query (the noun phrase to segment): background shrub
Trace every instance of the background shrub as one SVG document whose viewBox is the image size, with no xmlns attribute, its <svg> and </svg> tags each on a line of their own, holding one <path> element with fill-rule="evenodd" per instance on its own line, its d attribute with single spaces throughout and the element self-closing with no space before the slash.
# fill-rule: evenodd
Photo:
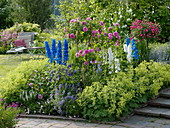
<svg viewBox="0 0 170 128">
<path fill-rule="evenodd" d="M 152 60 L 156 62 L 159 62 L 166 63 L 170 64 L 170 42 L 168 42 L 164 44 L 153 44 L 151 47 L 150 56 L 150 60 Z"/>
</svg>

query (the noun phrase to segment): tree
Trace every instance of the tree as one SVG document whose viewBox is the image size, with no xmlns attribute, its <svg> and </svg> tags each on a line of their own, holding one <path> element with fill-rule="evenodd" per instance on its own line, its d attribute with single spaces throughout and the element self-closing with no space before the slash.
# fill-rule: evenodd
<svg viewBox="0 0 170 128">
<path fill-rule="evenodd" d="M 9 5 L 10 1 L 8 0 L 0 0 L 0 19 L 1 17 L 0 24 L 0 29 L 4 29 L 8 27 L 11 27 L 13 24 L 12 19 L 10 14 L 11 10 L 10 6 Z"/>
<path fill-rule="evenodd" d="M 16 9 L 12 12 L 13 20 L 14 22 L 18 22 L 20 23 L 25 22 L 29 22 L 39 24 L 41 27 L 41 29 L 47 28 L 50 25 L 51 21 L 50 16 L 52 12 L 51 6 L 52 4 L 52 0 L 13 0 L 11 6 Z"/>
</svg>

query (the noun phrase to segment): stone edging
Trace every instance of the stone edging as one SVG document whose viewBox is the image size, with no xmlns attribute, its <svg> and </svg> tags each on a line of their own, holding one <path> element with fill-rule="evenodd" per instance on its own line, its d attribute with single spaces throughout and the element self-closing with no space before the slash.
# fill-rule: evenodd
<svg viewBox="0 0 170 128">
<path fill-rule="evenodd" d="M 20 118 L 29 118 L 44 119 L 59 120 L 75 121 L 83 122 L 92 123 L 106 124 L 113 125 L 120 123 L 121 122 L 115 121 L 116 122 L 111 122 L 97 121 L 90 121 L 85 119 L 79 118 L 68 118 L 63 116 L 59 116 L 45 115 L 28 115 L 22 114 L 21 113 Z"/>
</svg>

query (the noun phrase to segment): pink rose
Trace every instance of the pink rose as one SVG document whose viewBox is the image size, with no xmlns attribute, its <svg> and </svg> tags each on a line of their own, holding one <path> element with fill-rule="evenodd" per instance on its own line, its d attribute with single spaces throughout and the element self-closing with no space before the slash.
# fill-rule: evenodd
<svg viewBox="0 0 170 128">
<path fill-rule="evenodd" d="M 104 22 L 100 21 L 100 25 L 103 26 L 104 26 Z"/>
<path fill-rule="evenodd" d="M 73 39 L 75 38 L 75 35 L 73 34 L 69 34 L 69 37 Z"/>
<path fill-rule="evenodd" d="M 75 56 L 78 57 L 79 57 L 80 54 L 78 53 L 77 52 Z"/>
<path fill-rule="evenodd" d="M 96 51 L 93 49 L 89 49 L 88 52 L 91 52 L 89 53 Z"/>
<path fill-rule="evenodd" d="M 88 62 L 86 61 L 85 60 L 84 65 L 88 65 Z"/>
<path fill-rule="evenodd" d="M 81 50 L 79 51 L 80 55 L 83 51 Z"/>
<path fill-rule="evenodd" d="M 88 50 L 84 50 L 84 54 L 88 54 L 89 51 Z"/>
<path fill-rule="evenodd" d="M 119 26 L 119 23 L 115 23 L 114 26 Z"/>
<path fill-rule="evenodd" d="M 118 32 L 114 32 L 113 34 L 114 36 L 118 36 Z"/>
<path fill-rule="evenodd" d="M 77 20 L 74 19 L 70 20 L 70 23 L 77 22 L 75 21 Z"/>
<path fill-rule="evenodd" d="M 87 23 L 88 22 L 84 21 L 83 20 L 82 25 L 86 25 Z"/>
<path fill-rule="evenodd" d="M 87 18 L 85 19 L 87 20 L 93 20 L 89 17 Z"/>
<path fill-rule="evenodd" d="M 109 36 L 108 39 L 113 39 L 113 36 Z"/>
<path fill-rule="evenodd" d="M 86 32 L 88 31 L 88 28 L 87 27 L 83 27 L 83 31 Z"/>
</svg>

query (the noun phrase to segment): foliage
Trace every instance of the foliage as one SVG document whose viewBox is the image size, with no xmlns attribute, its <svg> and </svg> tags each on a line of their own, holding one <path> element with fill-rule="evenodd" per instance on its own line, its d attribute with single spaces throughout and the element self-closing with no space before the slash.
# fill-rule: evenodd
<svg viewBox="0 0 170 128">
<path fill-rule="evenodd" d="M 13 24 L 11 16 L 11 14 L 10 14 L 12 10 L 9 5 L 10 5 L 11 0 L 1 0 L 0 3 L 0 10 L 1 8 L 0 15 L 1 18 L 0 23 L 0 29 L 6 29 L 7 27 L 11 27 Z"/>
<path fill-rule="evenodd" d="M 18 23 L 17 23 L 13 26 L 12 27 L 7 29 L 8 30 L 14 31 L 14 30 L 18 32 L 18 33 L 21 32 L 35 32 L 40 33 L 41 30 L 39 25 L 37 24 L 24 22 L 20 24 Z"/>
<path fill-rule="evenodd" d="M 51 21 L 50 17 L 51 11 L 51 5 L 52 1 L 50 0 L 49 1 L 43 0 L 31 0 L 27 1 L 23 0 L 13 0 L 11 4 L 12 8 L 15 8 L 12 13 L 11 13 L 14 24 L 16 22 L 21 23 L 26 22 L 35 23 L 40 25 L 41 29 L 44 29 L 50 25 L 52 21 Z"/>
<path fill-rule="evenodd" d="M 169 69 L 169 65 L 164 65 L 154 62 L 144 62 L 134 69 L 129 67 L 129 68 L 128 72 L 118 72 L 117 74 L 113 75 L 112 79 L 107 81 L 107 84 L 102 85 L 104 84 L 98 82 L 94 82 L 91 86 L 87 86 L 79 96 L 77 100 L 78 103 L 83 111 L 82 113 L 84 118 L 92 120 L 112 121 L 130 113 L 134 108 L 138 107 L 140 103 L 146 102 L 149 98 L 153 97 L 158 94 L 159 89 L 164 86 L 164 87 L 168 85 L 170 81 L 168 78 L 170 76 Z"/>
<path fill-rule="evenodd" d="M 162 44 L 153 44 L 149 47 L 151 47 L 150 54 L 150 58 L 148 59 L 153 60 L 157 62 L 167 63 L 170 64 L 170 43 L 166 42 L 168 43 Z"/>
<path fill-rule="evenodd" d="M 0 126 L 3 128 L 11 128 L 15 126 L 17 123 L 19 121 L 15 119 L 18 117 L 19 109 L 18 109 L 14 107 L 7 107 L 0 105 L 0 116 L 1 114 L 0 119 Z"/>
</svg>

